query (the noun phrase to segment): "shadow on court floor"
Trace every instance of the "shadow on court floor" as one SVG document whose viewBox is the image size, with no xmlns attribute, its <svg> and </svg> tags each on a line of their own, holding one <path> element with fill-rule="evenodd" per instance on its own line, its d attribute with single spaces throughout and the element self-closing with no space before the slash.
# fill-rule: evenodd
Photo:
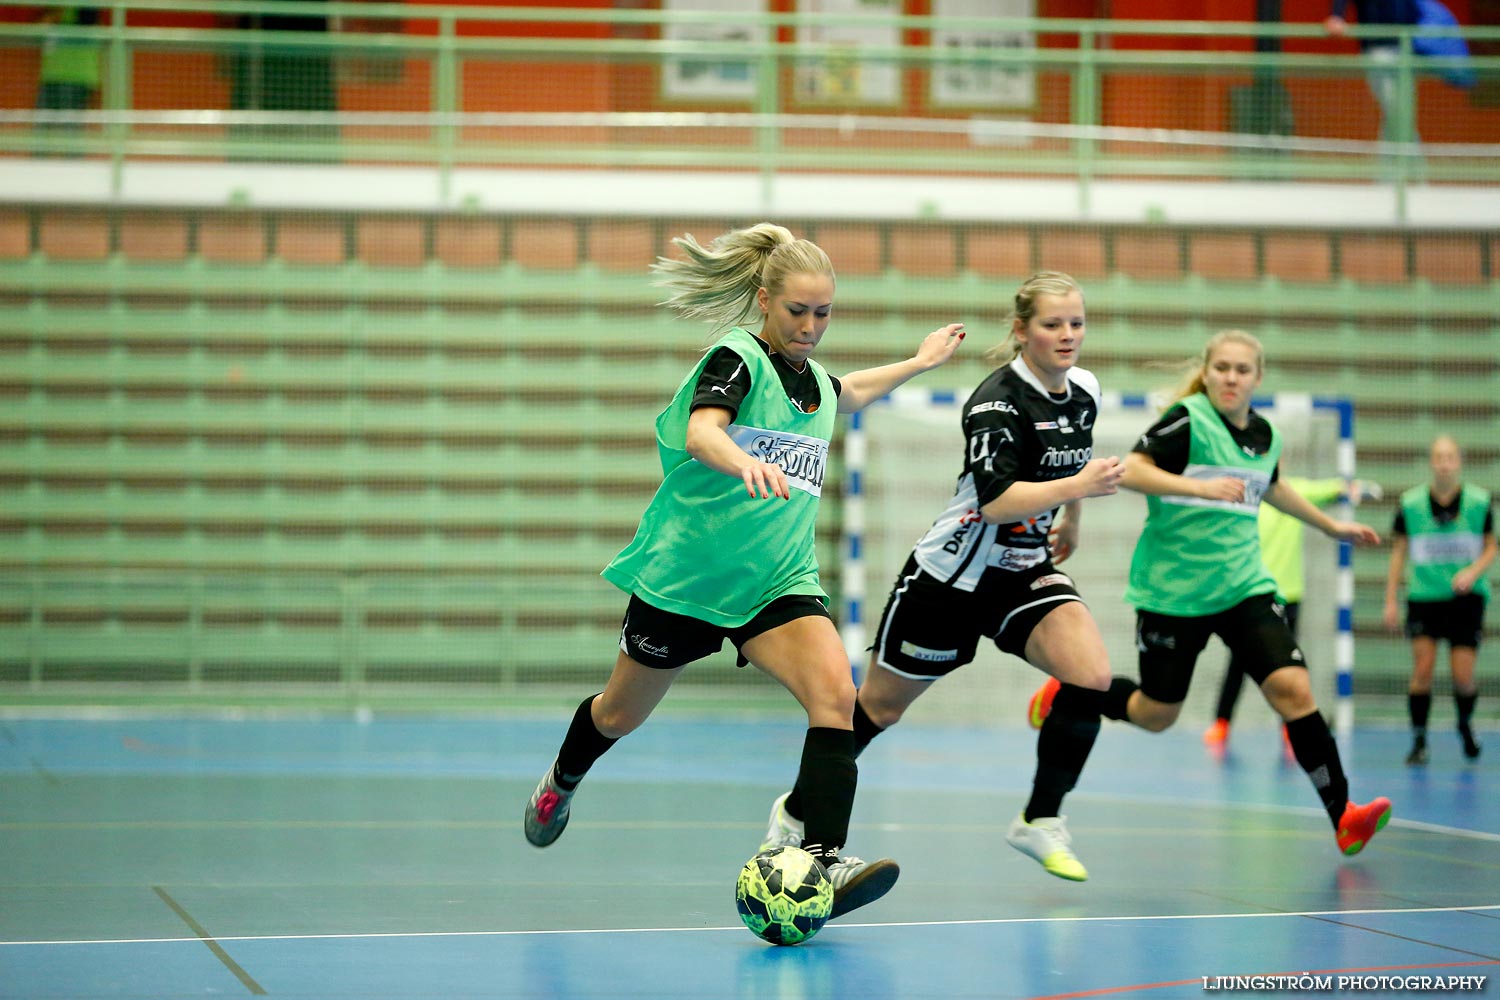
<svg viewBox="0 0 1500 1000">
<path fill-rule="evenodd" d="M 1056 880 L 1003 843 L 1003 830 L 1025 800 L 1035 735 L 1025 729 L 904 726 L 880 738 L 864 756 L 850 852 L 899 859 L 904 874 L 893 892 L 793 949 L 763 945 L 738 923 L 732 900 L 734 875 L 759 843 L 770 801 L 792 777 L 802 732 L 791 712 L 765 721 L 658 717 L 603 758 L 578 795 L 567 835 L 543 852 L 523 841 L 520 810 L 567 725 L 563 710 L 555 717 L 223 720 L 198 718 L 0 719 L 0 998 L 354 997 L 373 998 L 897 1000 L 1081 996 L 1202 997 L 1205 977 L 1304 974 L 1342 976 L 1401 978 L 1361 996 L 1420 994 L 1421 977 L 1486 977 L 1482 995 L 1500 996 L 1500 809 L 1495 754 L 1471 765 L 1437 733 L 1430 767 L 1404 768 L 1405 732 L 1362 729 L 1343 745 L 1356 799 L 1390 796 L 1396 818 L 1363 855 L 1343 859 L 1305 775 L 1284 761 L 1276 730 L 1237 732 L 1232 752 L 1216 759 L 1189 729 L 1154 736 L 1106 723 L 1089 770 L 1067 805 L 1075 847 L 1092 875 L 1083 885 Z"/>
</svg>

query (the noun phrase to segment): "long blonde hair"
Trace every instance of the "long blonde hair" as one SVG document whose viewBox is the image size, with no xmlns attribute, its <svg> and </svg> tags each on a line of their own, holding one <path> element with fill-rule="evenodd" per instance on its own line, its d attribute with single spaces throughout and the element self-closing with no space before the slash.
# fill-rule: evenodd
<svg viewBox="0 0 1500 1000">
<path fill-rule="evenodd" d="M 780 293 L 789 274 L 822 274 L 834 278 L 832 263 L 826 253 L 813 242 L 795 237 L 788 229 L 768 222 L 723 233 L 704 248 L 690 233 L 672 240 L 687 256 L 681 260 L 659 257 L 652 267 L 657 284 L 673 291 L 660 305 L 670 307 L 686 318 L 705 320 L 718 328 L 732 326 L 756 311 L 758 290 L 764 286 L 773 297 Z"/>
<path fill-rule="evenodd" d="M 1169 398 L 1167 408 L 1187 397 L 1205 391 L 1204 374 L 1217 348 L 1226 343 L 1239 343 L 1249 347 L 1255 352 L 1257 374 L 1263 373 L 1265 368 L 1264 349 L 1258 338 L 1246 331 L 1238 329 L 1225 329 L 1214 334 L 1206 343 L 1200 355 L 1182 364 L 1186 371 Z"/>
<path fill-rule="evenodd" d="M 1022 352 L 1023 345 L 1016 335 L 1017 326 L 1024 328 L 1036 314 L 1037 300 L 1041 295 L 1065 296 L 1077 291 L 1082 299 L 1082 289 L 1076 280 L 1066 273 L 1055 271 L 1040 271 L 1025 280 L 1015 293 L 1012 311 L 1009 320 L 1007 336 L 1000 344 L 986 350 L 983 356 L 986 361 L 997 365 L 1009 363 Z"/>
</svg>

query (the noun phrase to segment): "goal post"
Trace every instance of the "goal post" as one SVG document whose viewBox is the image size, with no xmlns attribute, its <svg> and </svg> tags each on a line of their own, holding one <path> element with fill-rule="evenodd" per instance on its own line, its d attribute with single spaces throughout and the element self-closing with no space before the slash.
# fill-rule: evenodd
<svg viewBox="0 0 1500 1000">
<path fill-rule="evenodd" d="M 959 409 L 968 393 L 902 387 L 852 418 L 844 437 L 845 489 L 842 505 L 841 633 L 856 676 L 867 666 L 869 636 L 891 585 L 915 541 L 943 509 L 960 472 L 963 446 Z M 1341 736 L 1353 730 L 1353 548 L 1310 529 L 1304 532 L 1305 593 L 1301 603 L 1299 641 L 1307 654 L 1315 695 Z M 1123 600 L 1131 553 L 1145 517 L 1145 497 L 1123 490 L 1115 496 L 1083 501 L 1080 548 L 1061 568 L 1073 578 L 1104 634 L 1113 672 L 1135 677 L 1134 612 Z M 1282 474 L 1310 478 L 1355 478 L 1354 407 L 1347 398 L 1282 393 L 1254 400 L 1254 406 L 1277 426 L 1283 437 Z M 935 721 L 1019 720 L 1041 674 L 983 641 L 975 663 L 943 680 L 911 710 Z M 1094 455 L 1123 457 L 1161 409 L 1156 397 L 1105 392 L 1095 429 Z M 1216 639 L 1200 657 L 1181 721 L 1206 724 L 1213 716 L 1227 653 Z M 1236 720 L 1275 721 L 1262 699 L 1247 691 L 1237 707 Z M 1346 500 L 1331 512 L 1342 520 L 1352 516 Z"/>
</svg>

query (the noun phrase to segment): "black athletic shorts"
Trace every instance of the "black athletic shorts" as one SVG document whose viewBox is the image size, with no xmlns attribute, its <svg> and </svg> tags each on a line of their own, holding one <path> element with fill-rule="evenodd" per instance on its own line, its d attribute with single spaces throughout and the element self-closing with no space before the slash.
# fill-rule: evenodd
<svg viewBox="0 0 1500 1000">
<path fill-rule="evenodd" d="M 898 576 L 879 621 L 872 646 L 878 664 L 905 678 L 933 681 L 974 660 L 980 637 L 989 637 L 1000 650 L 1024 658 L 1024 647 L 1035 625 L 1061 602 L 1082 600 L 1069 577 L 1056 570 L 1049 560 L 1023 571 L 1003 574 L 1002 583 L 971 592 L 955 589 L 921 569 L 912 555 Z"/>
<path fill-rule="evenodd" d="M 788 595 L 773 600 L 745 625 L 729 629 L 692 617 L 666 611 L 653 607 L 632 594 L 622 623 L 620 649 L 637 662 L 652 668 L 673 669 L 720 651 L 726 636 L 738 649 L 746 642 L 782 624 L 808 616 L 831 618 L 822 600 L 812 595 Z M 742 666 L 748 662 L 741 655 L 736 664 Z"/>
<path fill-rule="evenodd" d="M 1409 638 L 1430 637 L 1436 641 L 1447 640 L 1452 647 L 1478 648 L 1481 640 L 1486 599 L 1480 594 L 1469 593 L 1441 601 L 1407 601 L 1406 633 Z"/>
<path fill-rule="evenodd" d="M 1138 610 L 1136 636 L 1141 691 L 1150 698 L 1168 704 L 1178 704 L 1186 699 L 1196 661 L 1211 635 L 1217 634 L 1229 649 L 1234 664 L 1259 686 L 1274 670 L 1288 666 L 1306 666 L 1304 656 L 1284 618 L 1282 607 L 1270 593 L 1250 597 L 1226 610 L 1207 616 L 1183 617 Z"/>
</svg>

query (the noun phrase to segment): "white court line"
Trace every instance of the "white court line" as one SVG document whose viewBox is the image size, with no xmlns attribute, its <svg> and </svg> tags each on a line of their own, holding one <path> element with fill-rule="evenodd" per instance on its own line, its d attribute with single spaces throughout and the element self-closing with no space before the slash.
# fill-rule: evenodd
<svg viewBox="0 0 1500 1000">
<path fill-rule="evenodd" d="M 0 821 L 0 830 L 42 831 L 140 829 L 169 830 L 259 830 L 292 829 L 415 830 L 427 829 L 478 830 L 504 830 L 514 825 L 512 820 L 460 820 L 438 819 L 398 820 L 238 820 L 142 820 Z M 1320 807 L 1147 796 L 1131 796 L 1095 793 L 1075 793 L 1070 798 L 1133 804 L 1315 816 L 1326 815 Z M 742 830 L 746 823 L 735 821 L 615 820 L 587 822 L 592 828 L 606 830 Z M 915 823 L 896 821 L 867 821 L 853 823 L 853 829 L 873 829 L 888 832 L 1003 830 L 1008 823 Z M 1500 842 L 1500 834 L 1401 818 L 1396 814 L 1387 825 L 1490 842 Z M 1216 836 L 1222 831 L 1204 830 L 1203 836 Z"/>
<path fill-rule="evenodd" d="M 890 928 L 1072 923 L 1254 919 L 1277 918 L 1344 917 L 1391 914 L 1468 913 L 1500 911 L 1500 903 L 1475 906 L 1424 907 L 1377 909 L 1201 914 L 996 918 L 961 920 L 864 923 L 839 923 L 840 927 Z M 745 932 L 741 925 L 715 927 L 677 927 L 475 931 L 390 932 L 331 934 L 214 936 L 216 942 L 290 941 L 502 937 L 536 935 L 588 935 L 662 933 Z M 131 939 L 0 941 L 0 947 L 155 944 L 164 943 L 202 943 L 203 939 L 195 936 Z"/>
<path fill-rule="evenodd" d="M 1393 816 L 1387 826 L 1399 826 L 1413 829 L 1493 842 L 1500 842 L 1500 834 L 1481 831 L 1477 831 L 1414 820 L 1406 820 Z"/>
</svg>

